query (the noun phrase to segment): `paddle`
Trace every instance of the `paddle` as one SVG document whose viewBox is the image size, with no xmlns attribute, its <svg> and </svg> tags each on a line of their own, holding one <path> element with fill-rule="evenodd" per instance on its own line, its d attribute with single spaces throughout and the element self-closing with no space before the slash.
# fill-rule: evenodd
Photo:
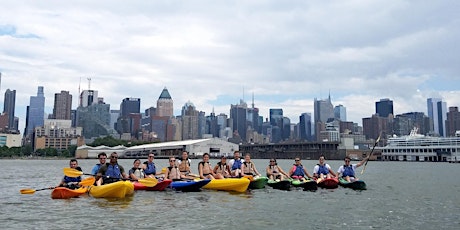
<svg viewBox="0 0 460 230">
<path fill-rule="evenodd" d="M 158 180 L 155 178 L 145 178 L 136 180 L 128 179 L 121 178 L 121 180 L 125 180 L 136 181 L 148 187 L 153 187 L 157 185 L 158 184 Z M 96 175 L 84 173 L 78 170 L 71 168 L 64 168 L 63 171 L 66 176 L 73 177 L 77 177 L 83 175 L 87 175 L 96 176 Z"/>
<path fill-rule="evenodd" d="M 35 189 L 37 190 L 31 189 L 21 189 L 20 192 L 22 194 L 34 194 L 36 191 L 49 190 L 57 188 L 58 187 L 47 187 L 49 188 Z M 89 186 L 95 183 L 95 178 L 93 177 L 89 177 L 84 179 L 78 184 L 81 186 Z"/>
<path fill-rule="evenodd" d="M 369 156 L 366 161 L 361 172 L 361 174 L 363 174 L 365 170 L 369 160 L 372 155 L 374 150 L 376 146 L 380 140 L 382 132 L 380 132 L 380 133 L 374 144 L 374 145 L 371 151 Z"/>
</svg>

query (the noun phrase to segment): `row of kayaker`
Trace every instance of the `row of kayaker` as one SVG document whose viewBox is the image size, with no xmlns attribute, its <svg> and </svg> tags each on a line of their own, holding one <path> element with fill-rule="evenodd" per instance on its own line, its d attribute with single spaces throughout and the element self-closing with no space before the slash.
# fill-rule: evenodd
<svg viewBox="0 0 460 230">
<path fill-rule="evenodd" d="M 157 172 L 153 153 L 149 153 L 148 160 L 143 163 L 137 158 L 133 163 L 133 167 L 126 173 L 123 167 L 118 164 L 118 156 L 116 152 L 111 153 L 109 163 L 106 163 L 107 156 L 104 152 L 98 155 L 99 163 L 93 167 L 91 174 L 96 175 L 96 185 L 115 182 L 121 179 L 127 179 L 136 180 L 149 177 L 158 177 L 175 180 L 200 178 L 205 179 L 217 179 L 248 176 L 261 176 L 252 160 L 251 162 L 250 154 L 246 154 L 244 160 L 240 158 L 240 152 L 235 150 L 233 158 L 227 164 L 227 159 L 224 155 L 219 162 L 213 168 L 209 161 L 209 154 L 205 153 L 202 161 L 198 163 L 198 174 L 191 173 L 191 161 L 188 157 L 188 153 L 185 150 L 179 160 L 174 157 L 169 157 L 169 166 L 165 168 L 161 172 Z M 266 168 L 266 174 L 271 180 L 290 178 L 296 179 L 311 178 L 328 178 L 341 176 L 348 181 L 356 180 L 355 173 L 355 169 L 363 164 L 367 158 L 356 164 L 350 164 L 350 158 L 345 157 L 345 164 L 340 167 L 336 174 L 326 162 L 324 156 L 320 156 L 319 163 L 314 168 L 313 175 L 310 175 L 306 169 L 301 163 L 301 158 L 295 157 L 295 162 L 287 174 L 277 163 L 275 159 L 270 159 L 269 164 Z M 59 186 L 65 186 L 69 187 L 81 181 L 81 177 L 75 178 L 65 176 Z M 78 163 L 76 159 L 72 159 L 69 164 L 70 168 L 78 169 Z"/>
</svg>

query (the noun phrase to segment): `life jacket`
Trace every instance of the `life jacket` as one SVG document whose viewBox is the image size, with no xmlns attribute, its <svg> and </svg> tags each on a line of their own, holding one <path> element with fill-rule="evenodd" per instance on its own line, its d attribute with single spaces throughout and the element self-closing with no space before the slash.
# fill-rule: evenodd
<svg viewBox="0 0 460 230">
<path fill-rule="evenodd" d="M 91 174 L 95 175 L 96 174 L 97 174 L 101 166 L 101 164 L 99 163 L 95 165 L 92 170 Z"/>
<path fill-rule="evenodd" d="M 217 163 L 218 167 L 218 171 L 216 172 L 222 173 L 226 172 L 227 163 L 226 165 L 226 163 L 222 164 L 222 162 L 219 162 Z"/>
<path fill-rule="evenodd" d="M 277 165 L 269 165 L 270 170 L 272 174 L 279 174 L 279 170 Z"/>
<path fill-rule="evenodd" d="M 295 165 L 294 163 L 294 165 L 296 168 L 292 174 L 292 176 L 300 176 L 305 177 L 305 175 L 303 169 L 303 165 Z"/>
<path fill-rule="evenodd" d="M 180 165 L 179 163 L 179 168 L 180 172 L 189 173 L 190 171 L 190 162 L 188 158 L 184 160 L 182 158 Z"/>
<path fill-rule="evenodd" d="M 247 174 L 254 174 L 252 166 L 253 165 L 252 162 L 244 162 L 245 168 L 244 167 L 245 171 L 242 173 Z"/>
<path fill-rule="evenodd" d="M 167 176 L 168 179 L 181 179 L 180 174 L 180 172 L 177 166 L 171 167 L 173 166 L 169 166 L 168 168 L 169 170 L 169 174 Z M 173 168 L 174 170 L 176 172 L 173 172 Z"/>
<path fill-rule="evenodd" d="M 134 167 L 131 169 L 133 174 L 138 178 L 145 178 L 145 174 L 143 169 L 141 168 L 134 168 Z"/>
<path fill-rule="evenodd" d="M 231 170 L 241 169 L 242 164 L 242 160 L 240 159 L 235 159 L 232 166 Z"/>
<path fill-rule="evenodd" d="M 148 166 L 146 168 L 144 171 L 145 174 L 147 175 L 151 175 L 151 174 L 155 175 L 156 173 L 156 168 L 154 162 L 150 162 L 146 161 L 143 163 Z"/>
<path fill-rule="evenodd" d="M 355 176 L 355 173 L 353 169 L 352 165 L 346 166 L 347 165 L 343 165 L 344 170 L 342 174 L 345 178 L 346 176 L 353 177 Z"/>
<path fill-rule="evenodd" d="M 325 175 L 329 173 L 329 170 L 326 166 L 326 164 L 322 165 L 322 166 L 318 164 L 317 164 L 319 167 L 318 171 L 318 175 L 321 174 Z"/>
<path fill-rule="evenodd" d="M 64 176 L 64 181 L 67 185 L 67 183 L 76 182 L 81 182 L 81 176 L 76 177 L 72 177 Z"/>
<path fill-rule="evenodd" d="M 119 167 L 118 164 L 113 165 L 111 164 L 107 164 L 107 171 L 106 171 L 104 176 L 112 178 L 115 178 L 120 179 L 121 177 L 121 172 Z"/>
</svg>

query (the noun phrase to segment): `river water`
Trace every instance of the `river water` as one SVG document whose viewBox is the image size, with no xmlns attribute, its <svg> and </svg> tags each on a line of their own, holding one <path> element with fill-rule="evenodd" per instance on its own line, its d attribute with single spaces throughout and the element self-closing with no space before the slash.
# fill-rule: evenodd
<svg viewBox="0 0 460 230">
<path fill-rule="evenodd" d="M 358 191 L 342 188 L 331 190 L 320 189 L 315 192 L 308 192 L 300 190 L 285 191 L 275 190 L 269 187 L 240 194 L 207 190 L 191 193 L 183 193 L 171 191 L 156 192 L 136 191 L 134 196 L 123 199 L 98 199 L 87 196 L 66 200 L 54 200 L 50 198 L 50 190 L 39 191 L 31 195 L 20 194 L 19 190 L 25 188 L 39 189 L 57 185 L 62 177 L 62 169 L 68 166 L 68 160 L 0 160 L 0 181 L 2 198 L 0 202 L 0 221 L 2 229 L 60 229 L 64 228 L 93 229 L 238 229 L 311 229 L 315 228 L 336 229 L 460 229 L 460 164 L 428 162 L 369 162 L 365 174 L 359 175 L 362 168 L 358 168 L 358 174 L 367 184 L 368 190 Z M 94 160 L 78 160 L 85 173 L 89 173 L 92 167 L 98 161 Z M 278 160 L 278 164 L 287 171 L 294 162 L 291 160 Z M 259 171 L 263 172 L 269 160 L 259 160 L 254 160 Z M 317 161 L 302 161 L 311 174 Z M 127 169 L 132 167 L 132 160 L 120 159 L 119 163 Z M 339 161 L 327 161 L 336 171 L 343 162 Z M 164 167 L 168 165 L 166 160 L 156 160 L 157 167 Z M 196 173 L 197 159 L 192 162 L 192 170 Z M 214 165 L 218 160 L 210 160 Z"/>
</svg>

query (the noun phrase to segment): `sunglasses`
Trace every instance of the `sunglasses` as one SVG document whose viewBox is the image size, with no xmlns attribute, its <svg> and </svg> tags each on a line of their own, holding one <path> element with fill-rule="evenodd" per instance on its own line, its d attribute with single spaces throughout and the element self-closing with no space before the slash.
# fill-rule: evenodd
<svg viewBox="0 0 460 230">
<path fill-rule="evenodd" d="M 177 160 L 171 160 L 168 162 L 175 162 Z"/>
<path fill-rule="evenodd" d="M 270 162 L 276 162 L 271 160 L 270 160 Z"/>
<path fill-rule="evenodd" d="M 345 162 L 350 162 L 350 160 L 345 160 Z"/>
<path fill-rule="evenodd" d="M 115 156 L 111 156 L 112 159 L 117 159 L 119 157 Z"/>
<path fill-rule="evenodd" d="M 297 161 L 301 161 L 299 160 L 294 160 Z"/>
<path fill-rule="evenodd" d="M 148 156 L 149 158 L 153 158 L 155 156 Z"/>
<path fill-rule="evenodd" d="M 107 158 L 98 158 L 101 160 L 105 160 Z"/>
</svg>

